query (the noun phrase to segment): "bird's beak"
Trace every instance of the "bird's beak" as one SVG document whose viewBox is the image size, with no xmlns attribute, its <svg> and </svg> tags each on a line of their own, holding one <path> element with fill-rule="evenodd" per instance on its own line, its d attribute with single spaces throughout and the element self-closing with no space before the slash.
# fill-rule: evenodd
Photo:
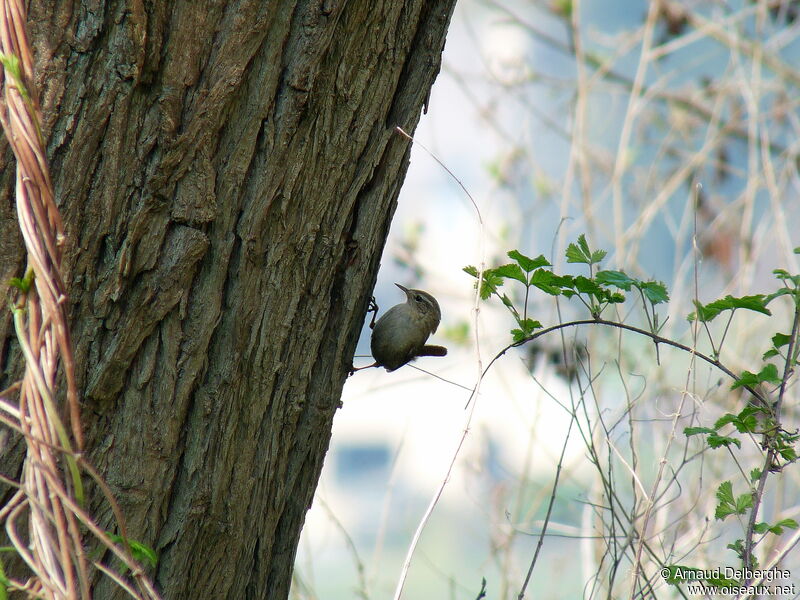
<svg viewBox="0 0 800 600">
<path fill-rule="evenodd" d="M 407 294 L 409 293 L 409 292 L 408 288 L 407 288 L 402 285 L 398 283 L 395 283 L 395 285 Z"/>
</svg>

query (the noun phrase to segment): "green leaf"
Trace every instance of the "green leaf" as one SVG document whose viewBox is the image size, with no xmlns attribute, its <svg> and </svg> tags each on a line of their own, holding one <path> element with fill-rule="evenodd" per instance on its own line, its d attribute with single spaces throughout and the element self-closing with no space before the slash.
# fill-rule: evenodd
<svg viewBox="0 0 800 600">
<path fill-rule="evenodd" d="M 726 436 L 721 436 L 715 433 L 713 433 L 708 435 L 707 442 L 710 448 L 715 449 L 722 447 L 727 447 L 731 445 L 731 444 L 735 445 L 739 448 L 741 448 L 741 441 L 735 438 L 730 437 Z"/>
<path fill-rule="evenodd" d="M 553 274 L 551 271 L 543 269 L 537 269 L 530 277 L 529 283 L 546 293 L 553 296 L 558 296 L 561 292 L 561 288 L 560 277 Z"/>
<path fill-rule="evenodd" d="M 744 553 L 744 548 L 743 539 L 737 539 L 735 542 L 727 545 L 726 548 L 733 550 L 737 555 L 741 559 L 743 559 Z"/>
<path fill-rule="evenodd" d="M 700 570 L 699 568 L 682 565 L 670 565 L 665 567 L 669 572 L 668 576 L 665 579 L 666 583 L 670 585 L 677 585 L 689 581 L 697 581 L 697 578 L 692 575 Z"/>
<path fill-rule="evenodd" d="M 498 293 L 497 288 L 503 285 L 503 278 L 495 274 L 494 269 L 488 269 L 483 272 L 483 279 L 480 290 L 480 296 L 482 300 L 486 300 L 494 293 Z M 477 277 L 479 272 L 473 267 L 467 267 L 463 270 L 472 276 Z"/>
<path fill-rule="evenodd" d="M 760 479 L 762 471 L 759 468 L 755 468 L 751 470 L 750 474 L 750 478 L 751 482 L 754 482 Z"/>
<path fill-rule="evenodd" d="M 485 269 L 483 272 L 483 281 L 481 287 L 481 291 L 480 295 L 482 300 L 488 299 L 493 293 L 497 293 L 497 287 L 503 286 L 504 280 L 502 275 L 498 275 L 497 271 L 503 267 L 496 269 Z M 462 269 L 464 272 L 476 278 L 478 277 L 479 271 L 475 266 L 469 265 Z"/>
<path fill-rule="evenodd" d="M 716 430 L 710 428 L 704 427 L 687 427 L 683 429 L 684 435 L 688 436 L 700 434 L 707 434 L 716 433 Z"/>
<path fill-rule="evenodd" d="M 570 243 L 566 251 L 567 263 L 579 263 L 592 265 L 600 262 L 607 254 L 604 250 L 591 251 L 589 247 L 584 234 L 581 234 L 578 239 L 578 244 Z"/>
<path fill-rule="evenodd" d="M 725 504 L 721 504 L 716 507 L 715 512 L 715 519 L 720 520 L 724 520 L 728 515 L 735 514 L 735 510 L 732 507 L 732 505 Z"/>
<path fill-rule="evenodd" d="M 31 267 L 25 275 L 24 278 L 13 277 L 9 279 L 8 284 L 13 287 L 19 290 L 24 294 L 27 294 L 31 288 L 36 275 L 34 271 Z"/>
<path fill-rule="evenodd" d="M 600 296 L 603 294 L 603 290 L 594 280 L 581 276 L 574 277 L 574 288 L 580 293 L 589 294 L 595 296 Z"/>
<path fill-rule="evenodd" d="M 786 518 L 778 522 L 776 526 L 784 527 L 790 529 L 798 529 L 799 526 L 796 520 L 790 518 Z"/>
<path fill-rule="evenodd" d="M 749 310 L 761 313 L 770 316 L 772 312 L 766 307 L 767 301 L 764 295 L 760 295 L 746 296 L 737 298 L 729 295 L 722 299 L 717 300 L 708 304 L 704 305 L 696 301 L 693 301 L 698 312 L 689 314 L 688 320 L 692 321 L 696 318 L 702 322 L 708 322 L 712 320 L 723 311 L 741 309 Z"/>
<path fill-rule="evenodd" d="M 733 504 L 734 500 L 731 481 L 726 481 L 721 483 L 717 490 L 716 495 L 717 499 L 721 502 L 727 504 Z"/>
<path fill-rule="evenodd" d="M 527 318 L 520 320 L 520 324 L 523 330 L 527 333 L 532 333 L 536 329 L 543 328 L 539 321 Z"/>
<path fill-rule="evenodd" d="M 29 94 L 22 77 L 22 72 L 19 57 L 14 54 L 6 53 L 0 53 L 0 61 L 13 81 L 16 88 L 26 101 L 29 99 Z"/>
<path fill-rule="evenodd" d="M 782 535 L 783 533 L 784 527 L 797 530 L 798 524 L 794 519 L 785 519 L 772 525 L 763 521 L 754 525 L 754 531 L 760 534 L 764 534 L 768 532 L 778 535 Z"/>
<path fill-rule="evenodd" d="M 748 371 L 744 371 L 740 377 L 732 385 L 731 389 L 736 389 L 740 387 L 747 386 L 752 387 L 764 382 L 776 385 L 780 385 L 782 381 L 778 374 L 777 367 L 772 363 L 768 364 L 757 374 L 752 373 Z"/>
<path fill-rule="evenodd" d="M 737 514 L 744 514 L 748 509 L 752 508 L 753 504 L 753 493 L 744 493 L 737 497 L 736 502 L 736 510 Z"/>
<path fill-rule="evenodd" d="M 753 529 L 755 533 L 762 534 L 763 534 L 770 530 L 770 526 L 768 523 L 764 522 L 760 522 L 755 524 Z"/>
<path fill-rule="evenodd" d="M 641 290 L 645 297 L 654 305 L 669 302 L 669 296 L 666 287 L 662 282 L 650 281 L 648 282 L 635 282 L 634 285 Z"/>
<path fill-rule="evenodd" d="M 591 264 L 591 257 L 583 253 L 581 249 L 574 243 L 570 243 L 567 248 L 566 253 L 567 262 L 572 263 Z"/>
<path fill-rule="evenodd" d="M 782 288 L 770 294 L 766 298 L 766 303 L 768 304 L 773 300 L 781 296 L 787 295 L 791 296 L 795 296 L 797 290 L 786 288 Z M 800 277 L 797 277 L 798 281 L 793 281 L 794 287 L 800 287 Z"/>
<path fill-rule="evenodd" d="M 777 279 L 784 281 L 783 283 L 790 282 L 794 288 L 800 287 L 800 275 L 793 275 L 783 269 L 774 269 L 773 272 Z M 784 289 L 783 292 L 786 293 L 791 293 L 795 290 L 788 289 Z M 779 294 L 775 293 L 774 296 L 776 296 Z"/>
<path fill-rule="evenodd" d="M 774 335 L 771 339 L 773 346 L 770 350 L 766 351 L 762 357 L 762 361 L 772 357 L 780 355 L 779 349 L 784 346 L 788 345 L 791 340 L 791 336 L 780 332 Z"/>
<path fill-rule="evenodd" d="M 753 498 L 752 493 L 746 493 L 739 496 L 734 499 L 731 481 L 726 481 L 721 484 L 717 491 L 716 496 L 721 502 L 716 508 L 715 513 L 715 519 L 722 520 L 732 514 L 744 514 L 747 510 L 753 506 Z"/>
<path fill-rule="evenodd" d="M 635 282 L 635 280 L 630 278 L 623 271 L 603 270 L 596 273 L 595 280 L 598 284 L 613 286 L 626 291 L 630 291 L 631 287 Z"/>
<path fill-rule="evenodd" d="M 779 348 L 785 345 L 788 345 L 791 340 L 791 336 L 786 334 L 780 333 L 776 333 L 771 339 L 772 343 L 775 348 Z"/>
<path fill-rule="evenodd" d="M 148 546 L 140 542 L 128 538 L 127 542 L 130 546 L 133 557 L 138 563 L 149 563 L 154 569 L 157 565 L 157 556 L 154 550 Z M 114 542 L 124 546 L 124 539 L 122 536 L 109 532 L 105 532 Z"/>
<path fill-rule="evenodd" d="M 539 268 L 544 267 L 551 266 L 544 256 L 540 254 L 537 258 L 532 259 L 524 255 L 517 250 L 513 250 L 507 253 L 507 255 L 511 259 L 516 261 L 519 266 L 527 273 Z"/>
<path fill-rule="evenodd" d="M 584 234 L 581 234 L 578 239 L 578 244 L 582 253 L 587 257 L 590 257 L 591 251 L 589 247 Z"/>
<path fill-rule="evenodd" d="M 733 424 L 736 429 L 741 433 L 751 433 L 756 431 L 758 423 L 755 415 L 763 412 L 754 405 L 749 405 L 743 409 L 740 413 L 736 415 L 728 413 L 718 419 L 714 426 L 715 430 L 719 430 L 727 424 Z"/>
<path fill-rule="evenodd" d="M 526 285 L 529 284 L 526 277 L 519 265 L 511 263 L 496 268 L 492 270 L 494 274 L 500 277 L 515 279 Z"/>
</svg>

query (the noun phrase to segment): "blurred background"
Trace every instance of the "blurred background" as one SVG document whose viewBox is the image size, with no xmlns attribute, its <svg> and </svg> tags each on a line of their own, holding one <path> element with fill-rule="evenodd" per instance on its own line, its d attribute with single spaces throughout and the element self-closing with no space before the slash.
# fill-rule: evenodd
<svg viewBox="0 0 800 600">
<path fill-rule="evenodd" d="M 743 538 L 748 516 L 715 520 L 719 484 L 730 480 L 737 495 L 750 490 L 746 473 L 764 463 L 759 441 L 741 435 L 742 448 L 709 450 L 700 436 L 685 436 L 685 426 L 711 426 L 723 413 L 740 411 L 748 400 L 722 372 L 694 361 L 689 353 L 654 345 L 648 339 L 597 327 L 569 328 L 508 352 L 490 366 L 471 411 L 464 408 L 483 368 L 510 343 L 514 321 L 496 297 L 475 307 L 474 279 L 462 270 L 467 265 L 497 266 L 508 262 L 508 250 L 547 257 L 556 272 L 589 275 L 584 265 L 566 264 L 563 251 L 581 234 L 608 254 L 601 267 L 666 283 L 671 301 L 658 307 L 663 335 L 718 357 L 735 372 L 760 370 L 773 333 L 791 330 L 793 306 L 780 298 L 769 305 L 773 316 L 741 311 L 699 333 L 685 317 L 698 301 L 771 292 L 780 287 L 772 269 L 799 273 L 800 213 L 798 167 L 800 23 L 798 1 L 543 0 L 530 2 L 461 0 L 453 17 L 440 74 L 420 126 L 374 294 L 382 313 L 405 298 L 394 282 L 432 292 L 442 306 L 442 323 L 430 342 L 450 348 L 446 358 L 423 358 L 395 372 L 369 368 L 348 379 L 314 505 L 308 514 L 296 562 L 294 598 L 392 598 L 414 533 L 445 476 L 469 420 L 469 430 L 442 495 L 422 533 L 405 585 L 404 598 L 478 598 L 485 577 L 487 598 L 530 598 L 686 597 L 658 575 L 659 565 L 738 566 L 735 540 Z M 800 468 L 791 464 L 768 481 L 759 521 L 800 520 Z M 589 316 L 580 303 L 533 292 L 527 300 L 528 314 L 546 326 Z M 759 536 L 756 554 L 763 566 L 776 556 L 800 586 L 796 531 Z M 639 327 L 645 322 L 640 304 L 631 294 L 628 301 L 603 315 Z M 798 428 L 797 388 L 789 385 L 783 418 L 788 431 Z M 369 365 L 369 329 L 366 324 L 354 364 Z M 554 500 L 540 555 L 530 570 L 552 495 Z M 509 282 L 503 290 L 521 306 L 527 298 Z M 632 569 L 637 553 L 644 575 L 633 585 Z M 645 545 L 638 541 L 646 522 Z"/>
</svg>

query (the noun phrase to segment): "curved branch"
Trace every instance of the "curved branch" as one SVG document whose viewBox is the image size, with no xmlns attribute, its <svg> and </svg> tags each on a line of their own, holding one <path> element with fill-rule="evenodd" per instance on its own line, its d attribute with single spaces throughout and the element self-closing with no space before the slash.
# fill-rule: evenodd
<svg viewBox="0 0 800 600">
<path fill-rule="evenodd" d="M 538 331 L 528 337 L 508 345 L 499 352 L 489 363 L 483 373 L 484 377 L 495 361 L 505 354 L 509 349 L 521 346 L 538 338 L 557 330 L 583 325 L 603 325 L 625 330 L 651 338 L 655 344 L 665 344 L 685 351 L 699 358 L 718 369 L 735 381 L 740 378 L 719 361 L 686 345 L 658 335 L 644 329 L 622 323 L 597 318 L 595 319 L 587 319 L 558 324 Z M 770 404 L 765 397 L 751 386 L 743 385 L 746 390 L 763 406 L 771 410 Z M 468 402 L 472 400 L 472 395 Z"/>
</svg>

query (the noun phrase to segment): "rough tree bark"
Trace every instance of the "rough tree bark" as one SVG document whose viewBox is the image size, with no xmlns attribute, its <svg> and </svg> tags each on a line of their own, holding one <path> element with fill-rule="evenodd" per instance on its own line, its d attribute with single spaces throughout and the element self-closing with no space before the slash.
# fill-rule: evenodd
<svg viewBox="0 0 800 600">
<path fill-rule="evenodd" d="M 67 230 L 71 318 L 89 454 L 120 500 L 132 536 L 156 548 L 160 561 L 154 576 L 165 598 L 286 598 L 297 544 L 328 445 L 331 426 L 377 272 L 380 256 L 408 161 L 409 143 L 392 131 L 397 124 L 413 132 L 437 71 L 454 0 L 348 1 L 31 0 L 29 10 L 53 179 Z M 13 159 L 4 140 L 0 144 L 0 276 L 20 275 L 24 264 L 13 209 Z M 19 374 L 19 361 L 7 312 L 0 319 L 0 389 Z M 3 472 L 12 475 L 22 453 L 18 440 L 6 448 Z M 103 524 L 112 523 L 109 508 L 97 499 L 92 507 Z M 94 589 L 96 598 L 123 597 L 103 581 Z"/>
</svg>

